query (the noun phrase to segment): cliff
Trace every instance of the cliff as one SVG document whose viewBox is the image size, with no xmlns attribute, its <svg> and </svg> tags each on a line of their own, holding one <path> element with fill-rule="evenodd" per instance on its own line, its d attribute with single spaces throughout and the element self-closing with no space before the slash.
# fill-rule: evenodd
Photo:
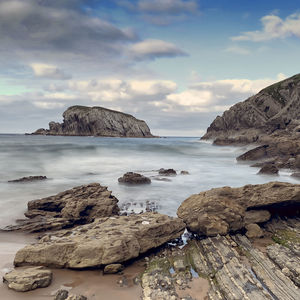
<svg viewBox="0 0 300 300">
<path fill-rule="evenodd" d="M 266 138 L 271 135 L 288 135 L 296 131 L 300 131 L 300 74 L 294 76 L 265 88 L 256 95 L 252 96 L 245 101 L 236 104 L 215 119 L 209 127 L 206 134 L 201 139 L 213 139 L 218 143 L 247 143 L 259 141 Z"/>
<path fill-rule="evenodd" d="M 143 121 L 137 119 L 131 115 L 116 111 L 100 107 L 72 106 L 67 109 L 63 114 L 63 123 L 49 122 L 49 129 L 39 129 L 32 134 L 38 135 L 52 135 L 75 136 L 95 136 L 118 137 L 153 137 L 147 124 Z"/>
</svg>

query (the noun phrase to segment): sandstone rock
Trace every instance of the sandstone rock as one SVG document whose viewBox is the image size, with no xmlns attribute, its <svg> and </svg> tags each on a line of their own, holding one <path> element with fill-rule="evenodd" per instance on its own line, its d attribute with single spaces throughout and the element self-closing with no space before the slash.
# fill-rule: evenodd
<svg viewBox="0 0 300 300">
<path fill-rule="evenodd" d="M 278 169 L 275 164 L 265 164 L 260 170 L 258 174 L 263 174 L 278 175 L 279 170 Z"/>
<path fill-rule="evenodd" d="M 91 223 L 95 218 L 104 217 L 108 217 L 119 214 L 118 201 L 107 188 L 97 183 L 93 183 L 85 185 L 79 186 L 52 196 L 28 202 L 28 210 L 24 215 L 32 220 L 20 221 L 20 224 L 15 226 L 10 226 L 5 229 L 12 230 L 24 230 L 32 232 L 54 229 L 59 229 L 73 226 L 74 224 Z"/>
<path fill-rule="evenodd" d="M 125 267 L 121 264 L 108 264 L 110 265 L 106 265 L 103 272 L 105 273 L 103 274 L 114 274 L 119 272 L 123 270 L 124 268 Z"/>
<path fill-rule="evenodd" d="M 52 273 L 51 271 L 39 266 L 40 267 L 32 267 L 24 269 L 16 269 L 4 275 L 3 280 L 8 286 L 9 288 L 14 290 L 18 292 L 24 292 L 32 290 L 39 288 L 43 288 L 49 286 L 52 280 Z"/>
<path fill-rule="evenodd" d="M 151 183 L 151 179 L 140 174 L 132 172 L 127 172 L 121 177 L 117 180 L 121 183 L 130 184 L 149 184 Z"/>
<path fill-rule="evenodd" d="M 61 268 L 68 268 L 81 269 L 124 262 L 130 259 L 135 258 L 149 250 L 181 236 L 185 227 L 184 223 L 179 219 L 155 213 L 145 213 L 137 215 L 112 217 L 108 218 L 100 218 L 89 224 L 79 226 L 71 230 L 63 230 L 56 233 L 45 235 L 37 244 L 29 245 L 17 252 L 14 262 L 16 266 L 27 265 L 38 265 L 51 266 Z"/>
<path fill-rule="evenodd" d="M 178 209 L 177 214 L 186 224 L 188 229 L 193 232 L 197 233 L 201 235 L 212 236 L 219 234 L 223 235 L 229 232 L 240 230 L 252 219 L 254 221 L 257 217 L 259 221 L 264 222 L 269 218 L 269 214 L 264 211 L 268 210 L 272 216 L 272 214 L 288 215 L 292 214 L 297 215 L 300 203 L 300 185 L 277 182 L 270 182 L 270 183 L 258 185 L 249 185 L 239 188 L 231 188 L 229 187 L 217 188 L 191 196 L 182 203 Z M 252 210 L 263 210 L 263 213 L 248 213 Z"/>
<path fill-rule="evenodd" d="M 27 176 L 29 177 L 23 177 L 18 179 L 12 180 L 7 181 L 9 182 L 13 182 L 11 183 L 16 182 L 14 183 L 23 182 L 31 182 L 45 180 L 48 178 L 45 176 Z"/>
<path fill-rule="evenodd" d="M 49 122 L 49 130 L 45 129 L 39 129 L 32 134 L 52 135 L 83 136 L 97 136 L 120 137 L 153 137 L 147 124 L 143 121 L 137 119 L 131 115 L 116 111 L 100 107 L 72 106 L 67 109 L 63 114 L 63 123 Z"/>
<path fill-rule="evenodd" d="M 263 232 L 261 228 L 256 224 L 249 224 L 245 226 L 246 231 L 247 229 L 246 236 L 249 238 L 258 238 L 263 237 Z"/>
<path fill-rule="evenodd" d="M 173 169 L 163 169 L 162 167 L 159 171 L 160 176 L 161 175 L 168 176 L 173 176 L 177 175 L 177 172 Z"/>
</svg>

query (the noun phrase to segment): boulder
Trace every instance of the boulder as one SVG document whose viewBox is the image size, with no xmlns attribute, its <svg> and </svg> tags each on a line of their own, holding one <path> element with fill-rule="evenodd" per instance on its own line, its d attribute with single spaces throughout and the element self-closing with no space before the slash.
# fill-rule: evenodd
<svg viewBox="0 0 300 300">
<path fill-rule="evenodd" d="M 259 174 L 265 174 L 274 175 L 278 175 L 279 170 L 276 166 L 275 164 L 264 164 L 263 166 L 258 173 Z"/>
<path fill-rule="evenodd" d="M 24 292 L 32 290 L 39 288 L 43 288 L 49 286 L 52 280 L 52 272 L 43 267 L 39 266 L 37 267 L 31 267 L 23 269 L 16 269 L 4 275 L 3 282 L 7 284 L 9 288 L 14 290 L 18 292 Z"/>
<path fill-rule="evenodd" d="M 161 168 L 159 171 L 159 175 L 169 176 L 173 176 L 177 175 L 177 172 L 173 169 L 167 169 Z"/>
<path fill-rule="evenodd" d="M 12 180 L 7 181 L 13 183 L 25 182 L 29 182 L 40 181 L 45 180 L 48 178 L 45 176 L 29 176 L 27 177 L 23 177 L 18 179 Z"/>
<path fill-rule="evenodd" d="M 218 234 L 222 235 L 242 229 L 251 222 L 266 222 L 271 215 L 298 215 L 300 206 L 300 185 L 280 182 L 269 182 L 271 183 L 256 185 L 249 185 L 239 188 L 232 188 L 228 187 L 216 188 L 191 196 L 183 202 L 177 210 L 177 214 L 186 224 L 189 230 L 200 235 L 209 236 L 213 236 Z"/>
<path fill-rule="evenodd" d="M 253 224 L 249 224 L 245 226 L 246 231 L 247 229 L 246 236 L 249 238 L 259 238 L 263 237 L 263 232 L 261 228 L 256 224 L 252 223 Z"/>
<path fill-rule="evenodd" d="M 129 184 L 134 184 L 132 185 L 139 184 L 149 184 L 151 183 L 151 179 L 147 177 L 137 173 L 132 172 L 128 172 L 118 179 L 119 184 L 120 183 Z"/>
<path fill-rule="evenodd" d="M 124 268 L 125 267 L 121 264 L 110 264 L 106 266 L 105 267 L 103 273 L 106 274 L 114 274 L 119 272 L 123 270 Z"/>
<path fill-rule="evenodd" d="M 181 236 L 185 228 L 185 225 L 182 220 L 157 213 L 142 213 L 144 214 L 125 216 L 119 216 L 107 218 L 98 218 L 92 223 L 76 227 L 71 230 L 64 230 L 46 235 L 35 244 L 27 246 L 17 252 L 14 262 L 16 266 L 31 265 L 39 265 L 50 266 L 60 268 L 68 268 L 81 269 L 124 262 L 137 257 L 150 249 L 155 248 L 167 242 L 175 239 Z"/>
<path fill-rule="evenodd" d="M 60 289 L 62 290 L 59 290 L 56 292 L 54 300 L 64 300 L 68 298 L 69 292 L 66 290 Z"/>
<path fill-rule="evenodd" d="M 187 171 L 183 170 L 179 173 L 182 175 L 188 175 L 191 174 Z"/>
</svg>

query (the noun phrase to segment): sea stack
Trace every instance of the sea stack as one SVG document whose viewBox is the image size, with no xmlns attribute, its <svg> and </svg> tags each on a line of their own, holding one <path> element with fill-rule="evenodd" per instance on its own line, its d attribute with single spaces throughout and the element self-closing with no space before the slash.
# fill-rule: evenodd
<svg viewBox="0 0 300 300">
<path fill-rule="evenodd" d="M 93 136 L 116 137 L 126 137 L 149 138 L 154 137 L 151 133 L 149 128 L 145 121 L 137 119 L 131 115 L 117 111 L 112 110 L 101 107 L 71 106 L 63 114 L 63 123 L 49 122 L 49 129 L 39 129 L 31 134 L 38 135 L 51 135 L 74 136 Z"/>
</svg>

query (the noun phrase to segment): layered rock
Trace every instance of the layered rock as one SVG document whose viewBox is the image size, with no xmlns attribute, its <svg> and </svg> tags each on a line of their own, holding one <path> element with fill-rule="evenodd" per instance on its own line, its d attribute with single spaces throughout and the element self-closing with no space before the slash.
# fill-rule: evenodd
<svg viewBox="0 0 300 300">
<path fill-rule="evenodd" d="M 60 193 L 56 195 L 28 202 L 28 210 L 24 215 L 30 219 L 28 220 L 19 221 L 19 225 L 11 226 L 5 229 L 16 230 L 21 230 L 33 232 L 65 228 L 78 224 L 91 223 L 95 218 L 115 216 L 119 213 L 118 201 L 105 186 L 102 186 L 98 183 L 92 183 L 86 185 L 78 186 Z"/>
<path fill-rule="evenodd" d="M 64 230 L 44 236 L 37 244 L 29 245 L 17 252 L 14 262 L 16 266 L 29 265 L 39 265 L 50 266 L 60 268 L 68 268 L 81 269 L 124 262 L 137 257 L 148 250 L 159 246 L 169 241 L 180 237 L 184 230 L 185 224 L 179 219 L 155 213 L 145 213 L 140 215 L 122 216 L 96 219 L 93 223 L 80 226 L 70 230 Z"/>
<path fill-rule="evenodd" d="M 9 288 L 14 290 L 18 292 L 24 292 L 32 290 L 39 288 L 43 288 L 49 286 L 52 280 L 52 271 L 48 270 L 43 267 L 29 267 L 31 268 L 20 269 L 16 269 L 4 275 L 3 280 L 8 286 Z"/>
<path fill-rule="evenodd" d="M 300 185 L 277 182 L 270 182 L 270 183 L 258 185 L 249 185 L 239 188 L 229 188 L 231 187 L 216 188 L 194 195 L 185 200 L 178 209 L 177 214 L 186 224 L 189 230 L 198 234 L 208 236 L 214 236 L 218 234 L 226 235 L 229 232 L 234 232 L 242 229 L 247 225 L 253 223 L 260 223 L 268 221 L 271 215 L 281 214 L 282 215 L 295 215 L 299 214 L 300 206 Z"/>
<path fill-rule="evenodd" d="M 71 106 L 63 114 L 63 122 L 61 123 L 49 122 L 49 129 L 39 129 L 32 134 L 40 135 L 55 135 L 78 136 L 95 136 L 118 137 L 153 137 L 147 124 L 143 121 L 137 119 L 131 115 L 101 107 Z"/>
</svg>

